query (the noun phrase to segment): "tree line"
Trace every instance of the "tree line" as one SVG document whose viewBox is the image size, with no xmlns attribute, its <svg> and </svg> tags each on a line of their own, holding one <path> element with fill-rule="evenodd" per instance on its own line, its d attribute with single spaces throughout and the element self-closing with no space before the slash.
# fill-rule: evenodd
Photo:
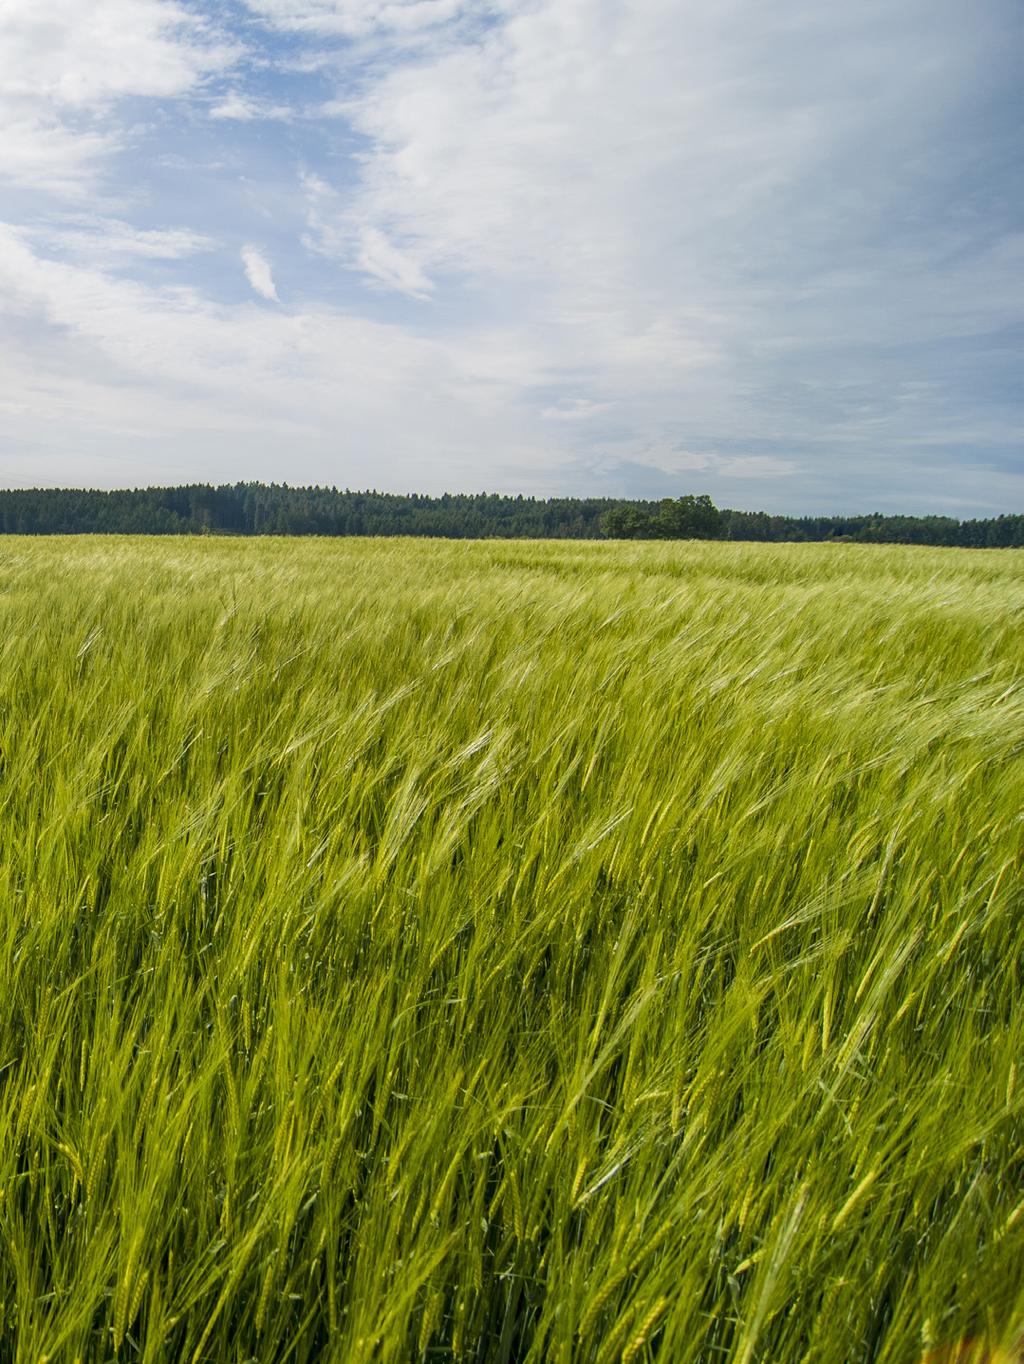
<svg viewBox="0 0 1024 1364">
<path fill-rule="evenodd" d="M 40 489 L 0 491 L 0 534 L 73 534 L 88 533 L 373 536 L 409 535 L 451 538 L 658 539 L 692 538 L 743 541 L 847 541 L 863 543 L 903 543 L 973 547 L 1024 547 L 1024 514 L 962 521 L 952 517 L 883 515 L 793 517 L 718 508 L 706 495 L 649 501 L 606 498 L 534 498 L 493 494 L 404 495 L 250 482 L 218 486 L 202 485 L 126 490 Z"/>
</svg>

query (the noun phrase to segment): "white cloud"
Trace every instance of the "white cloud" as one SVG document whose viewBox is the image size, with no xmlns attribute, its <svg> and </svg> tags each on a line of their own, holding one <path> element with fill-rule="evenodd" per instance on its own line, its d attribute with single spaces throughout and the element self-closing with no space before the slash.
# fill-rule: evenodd
<svg viewBox="0 0 1024 1364">
<path fill-rule="evenodd" d="M 360 137 L 357 185 L 330 186 L 324 174 L 306 177 L 310 244 L 390 290 L 458 309 L 511 322 L 541 380 L 540 416 L 560 426 L 585 460 L 585 429 L 610 423 L 629 432 L 634 447 L 708 452 L 674 456 L 664 473 L 734 480 L 786 479 L 806 466 L 807 458 L 755 452 L 767 442 L 792 449 L 818 442 L 818 461 L 834 468 L 853 446 L 890 449 L 893 464 L 911 465 L 906 432 L 885 393 L 915 376 L 908 351 L 1012 327 L 1024 321 L 1019 291 L 1006 286 L 1020 272 L 1020 238 L 943 199 L 959 173 L 975 175 L 969 141 L 949 142 L 948 130 L 997 54 L 999 16 L 968 24 L 952 0 L 905 0 L 896 14 L 875 0 L 839 22 L 812 0 L 765 8 L 747 1 L 649 0 L 642 6 L 601 6 L 586 0 L 501 0 L 486 31 L 463 32 L 457 21 L 431 45 L 408 52 L 398 40 L 361 86 L 343 85 L 325 112 L 348 121 Z M 363 7 L 261 0 L 262 12 L 311 25 L 318 15 L 363 12 Z M 947 418 L 934 403 L 917 405 L 918 434 L 940 436 Z M 594 409 L 551 397 L 567 390 L 586 391 Z M 821 384 L 812 402 L 798 385 L 805 378 Z M 844 386 L 852 371 L 863 373 L 858 395 Z"/>
<path fill-rule="evenodd" d="M 462 0 L 319 0 L 246 0 L 250 9 L 276 26 L 287 31 L 351 37 L 360 37 L 379 30 L 401 33 L 417 32 L 448 22 L 457 16 L 463 8 Z"/>
<path fill-rule="evenodd" d="M 0 177 L 59 193 L 80 191 L 94 170 L 97 160 L 120 144 L 119 130 L 109 123 L 100 130 L 90 125 L 89 118 L 124 97 L 175 98 L 191 92 L 208 74 L 226 69 L 238 55 L 239 47 L 218 40 L 210 25 L 190 9 L 169 0 L 51 0 L 5 0 L 0 9 L 0 119 L 5 131 L 0 143 Z"/>
<path fill-rule="evenodd" d="M 249 98 L 237 92 L 232 92 L 210 108 L 210 117 L 215 120 L 226 120 L 240 122 L 267 120 L 289 121 L 292 117 L 292 111 L 288 106 L 279 104 L 270 104 Z"/>
<path fill-rule="evenodd" d="M 56 224 L 32 230 L 32 237 L 75 257 L 94 263 L 143 258 L 155 260 L 181 260 L 213 249 L 216 243 L 207 235 L 185 228 L 140 229 L 122 221 L 95 215 L 83 215 L 59 220 Z"/>
<path fill-rule="evenodd" d="M 361 231 L 356 259 L 357 267 L 383 284 L 416 299 L 426 299 L 434 287 L 417 262 L 408 254 L 395 247 L 382 232 L 375 228 L 367 227 Z"/>
<path fill-rule="evenodd" d="M 417 300 L 428 300 L 435 287 L 410 249 L 398 249 L 378 227 L 360 224 L 347 214 L 341 197 L 320 177 L 307 173 L 301 177 L 306 203 L 306 222 L 309 229 L 302 239 L 307 250 L 336 259 L 369 277 L 375 284 Z"/>
<path fill-rule="evenodd" d="M 3 124 L 3 135 L 0 141 L 0 179 L 30 187 L 37 192 L 75 198 L 81 196 L 91 180 L 96 163 L 116 147 L 116 139 L 110 131 L 80 131 L 63 125 L 54 118 L 17 107 L 0 93 L 0 120 Z"/>
<path fill-rule="evenodd" d="M 612 409 L 615 404 L 577 397 L 563 401 L 558 405 L 544 408 L 541 413 L 542 417 L 548 420 L 576 422 L 591 420 Z"/>
<path fill-rule="evenodd" d="M 255 292 L 268 301 L 280 302 L 272 275 L 271 266 L 265 255 L 256 246 L 248 245 L 242 249 L 241 257 L 247 280 Z"/>
<path fill-rule="evenodd" d="M 700 452 L 681 449 L 639 451 L 634 457 L 638 463 L 673 476 L 687 475 L 692 473 L 709 474 L 728 479 L 767 479 L 790 478 L 799 471 L 800 462 L 771 455 L 725 455 L 715 452 Z"/>
<path fill-rule="evenodd" d="M 193 12 L 169 0 L 93 0 L 85 7 L 77 0 L 49 0 L 44 7 L 35 0 L 6 0 L 0 15 L 0 82 L 7 98 L 45 99 L 54 105 L 82 109 L 124 96 L 176 97 L 190 90 L 206 72 L 223 68 L 238 53 L 235 47 L 210 41 L 209 26 Z"/>
<path fill-rule="evenodd" d="M 195 290 L 149 287 L 88 267 L 45 259 L 19 232 L 0 226 L 0 392 L 19 400 L 0 430 L 0 469 L 5 480 L 122 484 L 160 477 L 182 480 L 208 476 L 281 478 L 283 449 L 300 451 L 300 461 L 283 470 L 291 479 L 440 490 L 448 483 L 473 487 L 481 480 L 480 451 L 493 444 L 495 413 L 501 413 L 500 458 L 507 463 L 506 486 L 558 487 L 557 452 L 517 404 L 523 373 L 514 342 L 498 334 L 479 334 L 468 344 L 412 335 L 407 330 L 320 308 L 291 313 L 244 304 L 217 307 Z M 381 463 L 381 434 L 390 431 L 395 444 Z M 401 439 L 395 439 L 395 414 L 400 414 Z M 46 477 L 31 472 L 39 459 Z"/>
</svg>

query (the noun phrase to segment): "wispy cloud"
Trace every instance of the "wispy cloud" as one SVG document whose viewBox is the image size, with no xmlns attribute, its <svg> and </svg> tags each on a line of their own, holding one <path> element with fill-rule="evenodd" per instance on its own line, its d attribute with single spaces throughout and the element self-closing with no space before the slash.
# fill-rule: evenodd
<svg viewBox="0 0 1024 1364">
<path fill-rule="evenodd" d="M 75 257 L 94 263 L 137 258 L 156 260 L 181 260 L 215 248 L 214 238 L 188 228 L 172 227 L 156 229 L 142 229 L 123 221 L 92 214 L 63 216 L 57 221 L 36 229 L 31 235 L 51 247 Z"/>
<path fill-rule="evenodd" d="M 800 470 L 799 461 L 772 455 L 725 455 L 715 452 L 700 452 L 683 449 L 656 450 L 637 452 L 636 458 L 638 463 L 674 477 L 693 474 L 707 474 L 733 480 L 789 479 Z"/>
<path fill-rule="evenodd" d="M 278 27 L 291 32 L 358 37 L 377 30 L 404 32 L 420 31 L 452 21 L 463 7 L 463 0 L 390 0 L 383 3 L 379 0 L 248 0 L 250 9 Z"/>
<path fill-rule="evenodd" d="M 544 419 L 556 421 L 590 421 L 611 409 L 615 404 L 598 402 L 584 398 L 568 398 L 558 405 L 546 407 L 540 412 Z"/>
<path fill-rule="evenodd" d="M 232 92 L 210 107 L 210 117 L 215 120 L 226 120 L 246 123 L 261 120 L 274 120 L 289 121 L 293 116 L 293 112 L 289 105 L 268 103 L 250 98 L 238 92 Z"/>
<path fill-rule="evenodd" d="M 358 249 L 355 259 L 357 267 L 375 280 L 413 298 L 422 299 L 428 298 L 434 287 L 419 264 L 407 253 L 397 248 L 378 228 L 364 227 L 360 232 Z"/>
<path fill-rule="evenodd" d="M 241 257 L 246 277 L 254 291 L 268 301 L 280 302 L 274 282 L 270 264 L 264 253 L 254 246 L 248 245 L 242 248 Z"/>
</svg>

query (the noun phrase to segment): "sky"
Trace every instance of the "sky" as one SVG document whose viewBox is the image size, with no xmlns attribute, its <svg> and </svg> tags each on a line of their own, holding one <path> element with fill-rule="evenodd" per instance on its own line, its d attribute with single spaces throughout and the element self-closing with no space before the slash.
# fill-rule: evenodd
<svg viewBox="0 0 1024 1364">
<path fill-rule="evenodd" d="M 115 486 L 259 480 L 407 492 L 475 491 L 645 498 L 708 492 L 720 506 L 794 513 L 885 511 L 980 516 L 1024 510 L 1024 15 L 1019 0 L 860 0 L 851 6 L 796 0 L 71 0 L 0 0 L 0 486 Z"/>
</svg>

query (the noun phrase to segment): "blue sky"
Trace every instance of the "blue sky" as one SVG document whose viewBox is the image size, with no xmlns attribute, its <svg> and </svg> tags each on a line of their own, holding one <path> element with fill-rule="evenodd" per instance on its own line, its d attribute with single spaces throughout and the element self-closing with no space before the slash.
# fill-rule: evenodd
<svg viewBox="0 0 1024 1364">
<path fill-rule="evenodd" d="M 1024 81 L 1024 12 L 1016 0 L 868 0 L 842 7 L 811 0 L 640 0 L 233 0 L 215 4 L 144 0 L 4 0 L 0 23 L 0 484 L 102 486 L 257 479 L 408 491 L 481 490 L 550 494 L 662 496 L 707 491 L 722 505 L 786 511 L 932 511 L 971 516 L 1024 510 Z"/>
</svg>

